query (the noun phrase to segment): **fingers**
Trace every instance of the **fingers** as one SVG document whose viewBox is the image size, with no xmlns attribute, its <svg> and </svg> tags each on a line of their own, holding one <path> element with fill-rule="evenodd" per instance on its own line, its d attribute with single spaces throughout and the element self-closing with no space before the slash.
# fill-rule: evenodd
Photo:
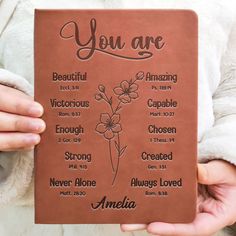
<svg viewBox="0 0 236 236">
<path fill-rule="evenodd" d="M 152 234 L 164 236 L 190 236 L 188 235 L 195 236 L 208 236 L 213 234 L 219 230 L 224 227 L 224 221 L 221 221 L 221 218 L 207 213 L 202 213 L 198 214 L 194 222 L 189 224 L 173 224 L 158 222 L 152 223 L 147 226 L 147 231 Z"/>
<path fill-rule="evenodd" d="M 18 133 L 10 132 L 6 133 L 2 132 L 0 134 L 0 150 L 3 151 L 9 151 L 24 150 L 31 149 L 40 142 L 40 136 L 39 134 L 27 133 Z"/>
<path fill-rule="evenodd" d="M 28 133 L 40 133 L 44 131 L 46 126 L 44 121 L 41 119 L 37 118 L 25 117 L 26 116 L 15 115 L 10 113 L 0 112 L 0 132 L 13 131 L 18 131 Z"/>
<path fill-rule="evenodd" d="M 43 107 L 38 103 L 33 101 L 31 97 L 26 95 L 22 92 L 12 88 L 6 86 L 0 85 L 0 95 L 1 93 L 0 100 L 0 110 L 3 111 L 10 113 L 22 115 L 27 116 L 38 117 L 42 116 L 43 112 Z"/>
<path fill-rule="evenodd" d="M 236 174 L 236 167 L 232 165 L 225 161 L 219 160 L 215 160 L 209 162 L 205 164 L 198 164 L 198 182 L 202 184 L 208 185 L 219 184 L 235 184 Z"/>
<path fill-rule="evenodd" d="M 120 227 L 122 231 L 135 231 L 142 230 L 146 229 L 147 225 L 145 224 L 121 224 Z"/>
<path fill-rule="evenodd" d="M 40 142 L 40 138 L 39 133 L 42 133 L 45 129 L 45 124 L 43 120 L 38 118 L 42 116 L 43 112 L 43 107 L 38 103 L 33 101 L 33 98 L 16 89 L 1 85 L 0 86 L 0 147 L 0 151 L 9 151 L 28 150 L 32 149 Z"/>
<path fill-rule="evenodd" d="M 193 226 L 181 224 L 171 224 L 159 222 L 155 222 L 148 225 L 147 230 L 148 233 L 157 235 L 156 234 L 164 236 L 178 236 L 176 235 L 185 236 L 189 236 L 189 235 L 193 236 L 197 236 L 196 231 L 195 233 L 192 227 L 194 227 Z M 203 236 L 202 234 L 201 236 Z"/>
<path fill-rule="evenodd" d="M 158 222 L 152 223 L 146 226 L 147 231 L 151 234 L 165 236 L 209 236 L 213 234 L 230 223 L 229 219 L 234 215 L 225 207 L 225 202 L 217 201 L 214 199 L 209 198 L 208 200 L 203 201 L 203 199 L 200 199 L 199 204 L 200 211 L 195 218 L 194 222 L 187 224 L 173 224 Z M 236 168 L 232 165 L 227 162 L 223 161 L 216 160 L 210 162 L 206 164 L 198 164 L 198 179 L 199 183 L 209 185 L 217 185 L 221 183 L 227 184 L 231 183 L 235 185 L 236 173 Z M 146 227 L 143 225 L 122 225 L 121 229 L 125 231 L 130 231 L 142 229 Z M 220 189 L 216 190 L 220 192 Z M 231 200 L 231 206 L 233 201 Z"/>
</svg>

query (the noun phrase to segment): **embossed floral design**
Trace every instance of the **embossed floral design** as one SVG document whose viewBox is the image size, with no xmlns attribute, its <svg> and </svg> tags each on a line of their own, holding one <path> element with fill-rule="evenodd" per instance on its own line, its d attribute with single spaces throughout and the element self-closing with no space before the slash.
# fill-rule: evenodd
<svg viewBox="0 0 236 236">
<path fill-rule="evenodd" d="M 123 103 L 130 103 L 132 99 L 136 99 L 138 97 L 138 93 L 136 92 L 138 89 L 138 85 L 136 83 L 128 82 L 127 80 L 123 80 L 120 84 L 120 86 L 118 86 L 113 89 L 115 94 L 118 95 L 118 99 Z"/>
<path fill-rule="evenodd" d="M 129 81 L 123 80 L 120 85 L 113 88 L 114 95 L 116 95 L 118 99 L 115 100 L 113 96 L 109 97 L 107 93 L 106 87 L 102 84 L 98 84 L 98 93 L 95 94 L 95 100 L 99 102 L 104 101 L 109 107 L 110 113 L 100 113 L 100 122 L 96 126 L 95 130 L 107 140 L 108 144 L 109 157 L 110 159 L 113 176 L 112 185 L 114 185 L 118 173 L 119 167 L 120 159 L 124 154 L 127 148 L 127 145 L 122 145 L 121 143 L 120 134 L 122 130 L 123 132 L 120 122 L 120 113 L 123 104 L 129 104 L 135 99 L 139 97 L 137 92 L 139 87 L 136 81 L 141 81 L 144 77 L 144 73 L 145 72 L 141 71 L 135 74 L 135 79 L 130 79 Z M 116 156 L 116 162 L 114 165 L 114 156 Z"/>
<path fill-rule="evenodd" d="M 99 94 L 95 94 L 95 98 L 97 101 L 101 101 L 99 100 L 103 99 L 102 94 L 98 93 Z"/>
<path fill-rule="evenodd" d="M 97 124 L 96 129 L 99 133 L 103 134 L 106 139 L 110 139 L 114 138 L 114 135 L 122 130 L 121 126 L 118 122 L 120 121 L 120 114 L 113 114 L 112 117 L 107 113 L 102 113 L 100 116 L 100 122 L 102 123 Z"/>
</svg>

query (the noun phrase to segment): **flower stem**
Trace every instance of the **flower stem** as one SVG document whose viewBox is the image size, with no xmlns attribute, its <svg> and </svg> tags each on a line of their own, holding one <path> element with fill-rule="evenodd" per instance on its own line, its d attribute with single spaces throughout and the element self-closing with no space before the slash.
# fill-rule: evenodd
<svg viewBox="0 0 236 236">
<path fill-rule="evenodd" d="M 119 162 L 120 158 L 118 156 L 118 159 L 115 173 L 112 183 L 113 186 L 116 179 L 119 167 Z"/>
<path fill-rule="evenodd" d="M 137 80 L 136 78 L 130 85 L 134 84 Z"/>
<path fill-rule="evenodd" d="M 118 144 L 119 150 L 118 157 L 120 157 L 120 140 L 119 133 L 117 133 Z"/>
<path fill-rule="evenodd" d="M 114 114 L 114 111 L 112 106 L 109 102 L 109 100 L 106 94 L 107 93 L 104 93 L 105 97 L 105 99 L 103 96 L 103 99 L 109 106 L 111 110 L 112 114 Z"/>
<path fill-rule="evenodd" d="M 112 183 L 113 186 L 116 179 L 119 167 L 120 153 L 120 140 L 119 133 L 117 133 L 118 148 L 119 148 L 118 152 L 118 156 L 116 157 L 118 157 L 116 169 L 114 177 Z"/>
<path fill-rule="evenodd" d="M 114 171 L 114 166 L 112 158 L 111 144 L 111 140 L 109 138 L 109 150 L 111 165 L 113 173 L 115 170 Z"/>
<path fill-rule="evenodd" d="M 121 102 L 120 100 L 114 112 L 112 113 L 115 114 L 119 107 L 121 103 Z"/>
</svg>

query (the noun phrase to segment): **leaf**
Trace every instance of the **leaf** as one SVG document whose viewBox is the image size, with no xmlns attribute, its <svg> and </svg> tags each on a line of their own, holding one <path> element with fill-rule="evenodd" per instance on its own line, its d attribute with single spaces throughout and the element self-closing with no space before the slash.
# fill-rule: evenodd
<svg viewBox="0 0 236 236">
<path fill-rule="evenodd" d="M 115 141 L 115 146 L 117 150 L 118 151 L 119 151 L 119 147 L 117 141 Z"/>
<path fill-rule="evenodd" d="M 124 146 L 120 151 L 119 157 L 123 156 L 122 155 L 125 151 L 127 147 L 128 146 Z"/>
<path fill-rule="evenodd" d="M 120 110 L 122 107 L 120 106 L 118 107 L 117 107 L 116 111 Z"/>
<path fill-rule="evenodd" d="M 111 97 L 108 102 L 109 102 L 110 106 L 112 103 L 112 97 Z"/>
</svg>

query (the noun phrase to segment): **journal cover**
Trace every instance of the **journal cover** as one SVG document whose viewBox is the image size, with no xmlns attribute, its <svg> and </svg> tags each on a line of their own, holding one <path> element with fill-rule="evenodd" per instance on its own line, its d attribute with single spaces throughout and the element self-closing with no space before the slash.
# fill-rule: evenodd
<svg viewBox="0 0 236 236">
<path fill-rule="evenodd" d="M 35 100 L 42 104 L 45 111 L 43 117 L 47 125 L 46 130 L 42 135 L 40 144 L 35 148 L 35 222 L 52 224 L 91 223 L 147 223 L 155 221 L 172 222 L 190 222 L 195 218 L 196 206 L 197 112 L 198 40 L 197 17 L 194 12 L 186 10 L 35 10 Z"/>
</svg>

